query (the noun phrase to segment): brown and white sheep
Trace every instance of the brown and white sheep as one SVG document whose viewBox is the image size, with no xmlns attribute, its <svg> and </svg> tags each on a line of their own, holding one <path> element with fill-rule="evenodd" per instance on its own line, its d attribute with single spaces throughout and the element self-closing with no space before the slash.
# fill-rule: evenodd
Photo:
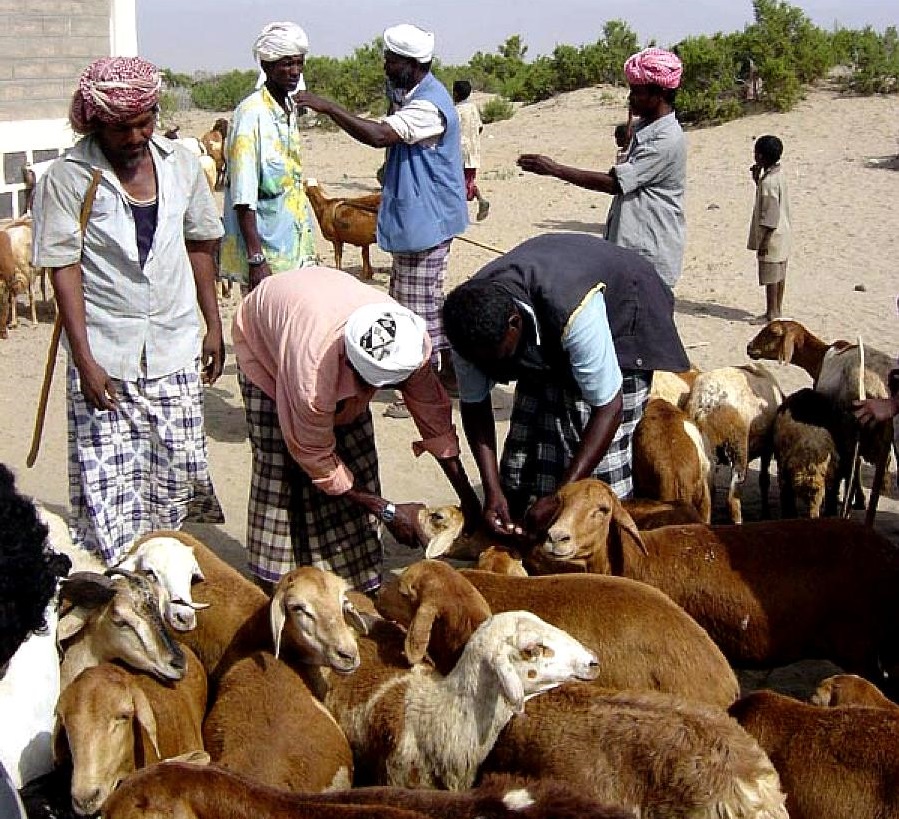
<svg viewBox="0 0 899 819">
<path fill-rule="evenodd" d="M 72 573 L 62 584 L 59 595 L 62 605 L 57 631 L 57 639 L 63 653 L 60 670 L 61 688 L 65 687 L 87 667 L 116 660 L 165 680 L 180 680 L 185 674 L 185 658 L 180 646 L 174 642 L 166 630 L 159 612 L 159 601 L 153 588 L 147 579 L 133 573 L 112 569 L 105 576 L 89 572 Z"/>
<path fill-rule="evenodd" d="M 136 541 L 134 550 L 155 537 L 174 538 L 192 549 L 204 579 L 191 586 L 192 600 L 203 607 L 196 612 L 196 629 L 179 633 L 179 639 L 197 655 L 211 680 L 215 681 L 233 662 L 258 650 L 272 647 L 269 620 L 269 598 L 263 591 L 229 565 L 198 539 L 183 531 L 159 530 L 149 533 Z"/>
<path fill-rule="evenodd" d="M 119 783 L 136 769 L 160 760 L 203 749 L 201 725 L 206 705 L 207 688 L 205 672 L 197 659 L 189 650 L 185 650 L 186 672 L 176 684 L 164 684 L 149 676 L 106 663 L 86 669 L 61 692 L 57 706 L 58 726 L 56 736 L 57 758 L 71 755 L 72 765 L 71 797 L 74 810 L 80 815 L 93 815 Z"/>
<path fill-rule="evenodd" d="M 846 706 L 853 707 L 858 706 L 883 708 L 899 712 L 899 706 L 887 697 L 871 682 L 857 675 L 849 674 L 837 674 L 824 679 L 819 685 L 810 699 L 811 704 L 828 707 Z"/>
<path fill-rule="evenodd" d="M 295 791 L 319 791 L 352 785 L 352 753 L 345 737 L 332 716 L 312 694 L 300 674 L 269 651 L 259 651 L 234 663 L 221 677 L 214 701 L 203 727 L 207 750 L 216 763 L 268 785 Z M 350 673 L 360 664 L 355 635 L 346 620 L 348 616 L 347 583 L 335 575 L 313 567 L 302 567 L 287 574 L 280 580 L 271 603 L 271 643 L 279 647 L 285 629 L 297 662 L 323 664 L 339 673 Z M 352 617 L 353 624 L 360 625 L 359 617 Z"/>
<path fill-rule="evenodd" d="M 17 306 L 17 296 L 27 295 L 32 328 L 37 326 L 37 317 L 34 293 L 34 284 L 39 272 L 31 265 L 32 251 L 32 225 L 30 217 L 0 224 L 0 338 L 6 338 L 7 326 L 13 328 L 18 327 Z"/>
<path fill-rule="evenodd" d="M 858 819 L 863 816 L 881 819 L 899 819 L 899 750 L 895 739 L 899 734 L 899 713 L 877 708 L 822 708 L 804 703 L 770 691 L 758 691 L 740 700 L 731 707 L 730 712 L 757 741 L 767 753 L 778 772 L 787 797 L 787 808 L 792 819 Z"/>
<path fill-rule="evenodd" d="M 892 424 L 883 424 L 859 429 L 852 412 L 852 403 L 860 397 L 858 393 L 860 358 L 858 345 L 844 340 L 828 343 L 816 336 L 798 322 L 790 320 L 776 320 L 763 327 L 747 346 L 747 355 L 754 360 L 762 359 L 775 360 L 782 364 L 791 363 L 802 368 L 811 376 L 815 390 L 831 398 L 842 419 L 841 430 L 836 442 L 842 461 L 841 478 L 848 479 L 856 436 L 860 444 L 859 453 L 864 460 L 875 465 L 884 456 L 892 441 Z M 863 377 L 865 396 L 869 398 L 884 398 L 888 396 L 886 377 L 893 362 L 881 354 L 876 356 L 869 349 Z M 864 499 L 857 472 L 852 487 L 846 487 L 846 493 L 854 496 L 858 508 L 864 507 Z"/>
<path fill-rule="evenodd" d="M 728 506 L 731 521 L 736 524 L 742 523 L 742 489 L 745 482 L 749 463 L 756 458 L 760 459 L 759 481 L 763 516 L 768 517 L 769 468 L 773 448 L 771 434 L 775 414 L 783 399 L 783 395 L 773 375 L 760 365 L 748 365 L 740 367 L 726 367 L 702 373 L 697 376 L 685 408 L 686 413 L 695 423 L 719 463 L 729 465 L 732 470 L 728 493 Z"/>
<path fill-rule="evenodd" d="M 823 513 L 833 515 L 837 512 L 836 482 L 840 458 L 834 439 L 839 422 L 831 400 L 826 396 L 807 388 L 789 395 L 778 410 L 773 427 L 774 456 L 777 463 L 782 517 L 797 517 L 796 498 L 802 500 L 808 510 L 808 517 L 817 518 Z"/>
<path fill-rule="evenodd" d="M 304 185 L 307 196 L 318 221 L 323 237 L 332 244 L 335 256 L 335 267 L 341 270 L 343 247 L 344 243 L 361 247 L 363 265 L 362 278 L 369 281 L 374 277 L 370 260 L 369 247 L 376 242 L 376 225 L 381 196 L 376 194 L 353 198 L 347 197 L 328 198 L 315 179 L 309 177 Z"/>
<path fill-rule="evenodd" d="M 590 481 L 590 494 L 565 486 L 558 492 L 562 508 L 539 550 L 545 558 L 586 571 L 629 577 L 659 588 L 703 626 L 731 663 L 740 667 L 780 665 L 810 657 L 830 659 L 840 667 L 878 681 L 885 674 L 891 681 L 899 672 L 899 618 L 894 595 L 899 581 L 899 555 L 887 540 L 869 528 L 847 520 L 825 518 L 761 522 L 739 526 L 684 525 L 639 532 L 610 488 L 600 481 Z"/>
<path fill-rule="evenodd" d="M 297 794 L 277 790 L 213 766 L 200 766 L 174 762 L 166 762 L 138 772 L 125 781 L 104 806 L 103 819 L 221 819 L 225 810 L 230 819 L 274 819 L 288 816 L 294 819 L 408 819 L 425 816 L 435 819 L 607 819 L 632 819 L 632 812 L 601 805 L 567 785 L 542 779 L 524 782 L 503 777 L 494 777 L 477 788 L 461 792 L 382 787 L 361 788 L 328 794 Z"/>
<path fill-rule="evenodd" d="M 700 431 L 683 410 L 663 399 L 656 398 L 649 401 L 635 429 L 632 441 L 632 473 L 635 494 L 642 497 L 667 501 L 680 501 L 693 505 L 702 522 L 709 523 L 711 519 L 711 467 L 707 450 L 708 445 Z"/>
<path fill-rule="evenodd" d="M 692 368 L 686 371 L 675 373 L 664 371 L 654 371 L 650 392 L 650 398 L 659 398 L 667 401 L 678 408 L 683 409 L 691 391 L 696 378 L 700 372 L 697 368 Z"/>
<path fill-rule="evenodd" d="M 523 714 L 510 720 L 481 768 L 482 772 L 500 772 L 557 779 L 577 786 L 584 794 L 602 801 L 630 808 L 636 816 L 657 819 L 669 817 L 783 819 L 788 817 L 777 772 L 756 742 L 720 709 L 689 702 L 668 694 L 634 693 L 605 694 L 588 685 L 571 683 L 528 701 Z"/>
<path fill-rule="evenodd" d="M 492 615 L 471 635 L 456 666 L 445 677 L 421 664 L 409 670 L 402 653 L 402 633 L 381 620 L 368 636 L 359 636 L 361 664 L 355 673 L 342 677 L 332 676 L 324 702 L 343 729 L 354 751 L 357 784 L 387 784 L 411 787 L 439 787 L 456 790 L 472 786 L 479 765 L 491 749 L 498 734 L 514 713 L 522 711 L 526 698 L 573 679 L 593 679 L 599 669 L 595 656 L 573 638 L 529 612 L 518 611 Z"/>
<path fill-rule="evenodd" d="M 475 627 L 492 613 L 526 609 L 575 637 L 600 659 L 600 670 L 592 685 L 608 690 L 662 691 L 725 708 L 737 698 L 740 689 L 727 661 L 702 628 L 658 590 L 626 579 L 588 575 L 565 575 L 519 578 L 473 570 L 457 571 L 441 561 L 424 560 L 409 566 L 398 579 L 383 586 L 377 602 L 381 612 L 407 628 L 406 651 L 410 663 L 421 660 L 429 646 L 437 669 L 443 671 L 453 667 Z"/>
</svg>

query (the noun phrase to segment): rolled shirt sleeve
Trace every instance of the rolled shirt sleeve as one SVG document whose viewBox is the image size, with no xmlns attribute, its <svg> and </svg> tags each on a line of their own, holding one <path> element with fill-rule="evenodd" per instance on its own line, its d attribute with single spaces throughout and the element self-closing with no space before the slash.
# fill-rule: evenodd
<svg viewBox="0 0 899 819">
<path fill-rule="evenodd" d="M 412 100 L 392 115 L 386 117 L 382 120 L 391 127 L 405 144 L 414 144 L 439 137 L 445 131 L 446 125 L 439 110 L 432 102 L 425 100 Z"/>
<path fill-rule="evenodd" d="M 654 183 L 670 171 L 671 157 L 670 152 L 660 150 L 657 143 L 637 143 L 630 153 L 626 162 L 616 165 L 614 171 L 622 191 L 626 195 L 638 189 Z"/>
<path fill-rule="evenodd" d="M 596 292 L 585 301 L 570 321 L 568 328 L 562 339 L 562 346 L 569 355 L 574 378 L 580 388 L 584 401 L 593 407 L 604 406 L 612 400 L 621 388 L 623 381 L 606 313 L 604 298 L 601 292 Z"/>
<path fill-rule="evenodd" d="M 412 443 L 413 452 L 417 457 L 426 451 L 439 460 L 459 456 L 459 445 L 457 433 L 452 421 L 452 411 L 450 399 L 430 364 L 426 364 L 407 379 L 401 390 L 404 400 L 422 439 Z"/>
</svg>

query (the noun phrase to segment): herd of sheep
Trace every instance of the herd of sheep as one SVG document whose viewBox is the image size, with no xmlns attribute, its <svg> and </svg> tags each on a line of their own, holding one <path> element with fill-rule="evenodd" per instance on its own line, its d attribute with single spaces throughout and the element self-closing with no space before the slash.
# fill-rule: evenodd
<svg viewBox="0 0 899 819">
<path fill-rule="evenodd" d="M 599 480 L 574 483 L 558 492 L 559 512 L 543 542 L 520 552 L 463 531 L 457 507 L 423 510 L 420 522 L 431 538 L 427 556 L 384 584 L 374 600 L 351 591 L 338 577 L 310 566 L 284 575 L 271 598 L 188 533 L 159 531 L 142 537 L 119 567 L 107 569 L 72 548 L 63 522 L 40 508 L 53 547 L 68 552 L 75 563 L 50 613 L 51 631 L 28 639 L 0 683 L 0 759 L 21 785 L 33 815 L 102 815 L 107 819 L 257 817 L 555 817 L 899 819 L 899 712 L 888 696 L 899 694 L 899 553 L 871 527 L 832 515 L 831 499 L 854 494 L 852 476 L 836 465 L 854 454 L 847 384 L 859 384 L 858 356 L 819 341 L 794 321 L 769 323 L 749 345 L 749 356 L 799 362 L 821 384 L 835 358 L 846 370 L 832 381 L 847 394 L 787 399 L 761 365 L 681 375 L 658 384 L 635 445 L 635 484 L 650 497 L 622 502 Z M 822 482 L 821 506 L 810 493 L 808 517 L 740 524 L 740 487 L 753 457 L 777 458 L 779 480 L 790 474 L 793 497 L 804 495 L 799 475 L 817 475 Z M 823 681 L 809 703 L 764 689 L 742 697 L 735 669 L 778 667 L 805 659 L 828 660 L 846 672 Z M 727 508 L 735 523 L 711 526 L 710 472 L 717 459 L 733 468 Z M 888 436 L 882 428 L 859 442 L 858 452 L 880 463 Z M 477 559 L 478 568 L 456 569 L 441 556 Z M 812 463 L 825 452 L 833 470 L 798 465 L 800 454 Z M 886 390 L 881 381 L 866 375 L 868 396 Z M 778 443 L 778 437 L 816 441 L 805 447 Z M 807 409 L 825 396 L 829 412 Z"/>
</svg>

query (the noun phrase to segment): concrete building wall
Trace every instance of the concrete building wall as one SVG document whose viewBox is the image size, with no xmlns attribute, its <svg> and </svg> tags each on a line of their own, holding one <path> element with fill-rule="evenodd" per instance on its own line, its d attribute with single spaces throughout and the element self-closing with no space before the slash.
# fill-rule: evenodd
<svg viewBox="0 0 899 819">
<path fill-rule="evenodd" d="M 137 53 L 135 0 L 0 0 L 0 179 L 0 218 L 15 217 L 24 211 L 23 167 L 27 164 L 38 162 L 60 155 L 74 143 L 74 137 L 67 123 L 69 103 L 79 75 L 85 66 L 96 57 L 114 55 L 130 56 Z"/>
</svg>

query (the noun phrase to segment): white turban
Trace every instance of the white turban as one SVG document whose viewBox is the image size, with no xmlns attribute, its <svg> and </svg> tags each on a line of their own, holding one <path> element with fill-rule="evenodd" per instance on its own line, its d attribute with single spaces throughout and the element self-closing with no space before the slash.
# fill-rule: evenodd
<svg viewBox="0 0 899 819">
<path fill-rule="evenodd" d="M 398 55 L 414 59 L 420 63 L 426 63 L 433 60 L 435 37 L 433 32 L 426 31 L 416 26 L 409 24 L 400 24 L 384 30 L 383 38 L 386 49 Z"/>
<path fill-rule="evenodd" d="M 375 387 L 401 383 L 425 363 L 425 342 L 427 333 L 425 322 L 413 312 L 395 303 L 378 303 L 361 306 L 351 314 L 346 325 L 344 335 L 346 352 L 350 362 L 365 382 Z"/>
<path fill-rule="evenodd" d="M 304 30 L 297 24 L 290 22 L 274 22 L 265 26 L 255 41 L 253 48 L 253 55 L 256 60 L 262 62 L 273 62 L 285 57 L 301 55 L 305 55 L 309 47 L 308 38 Z"/>
</svg>

